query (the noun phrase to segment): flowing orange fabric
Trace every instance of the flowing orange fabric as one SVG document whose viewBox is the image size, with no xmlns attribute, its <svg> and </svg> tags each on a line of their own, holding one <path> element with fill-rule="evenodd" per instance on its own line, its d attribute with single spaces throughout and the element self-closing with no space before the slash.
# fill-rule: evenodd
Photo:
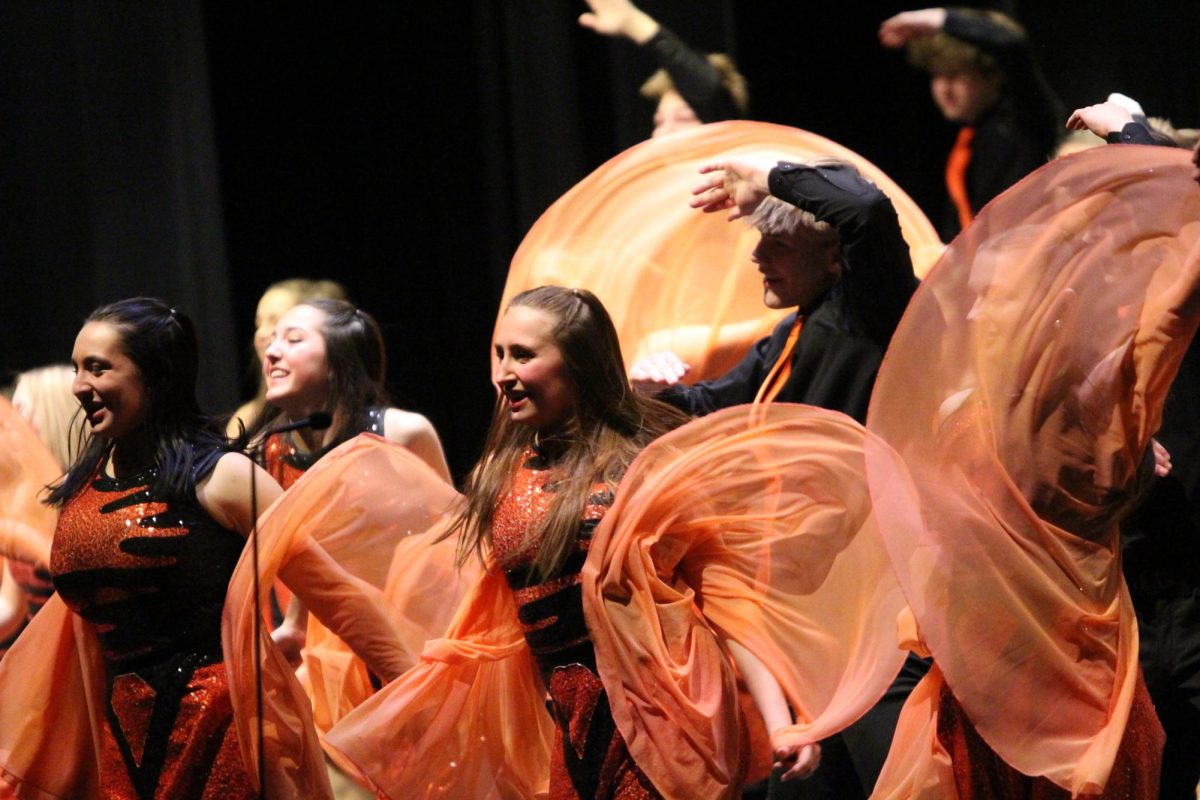
<svg viewBox="0 0 1200 800">
<path fill-rule="evenodd" d="M 895 207 L 919 277 L 941 253 L 943 247 L 930 222 L 911 199 L 879 169 L 859 155 L 823 137 L 797 129 L 757 122 L 729 121 L 645 141 L 605 163 L 553 204 L 531 228 L 511 262 L 500 311 L 516 293 L 548 283 L 588 289 L 598 296 L 614 320 L 626 362 L 655 351 L 672 350 L 693 367 L 687 381 L 717 377 L 738 362 L 752 342 L 768 334 L 787 312 L 767 310 L 762 304 L 762 285 L 749 256 L 758 236 L 743 224 L 729 224 L 723 215 L 704 214 L 687 206 L 701 165 L 738 153 L 770 151 L 790 160 L 830 156 L 850 162 L 889 196 Z"/>
<path fill-rule="evenodd" d="M 348 470 L 358 479 L 371 480 L 348 495 L 340 493 L 336 507 L 322 507 L 321 515 L 310 519 L 316 541 L 342 568 L 382 591 L 389 602 L 388 611 L 406 649 L 416 658 L 427 640 L 441 636 L 469 585 L 472 574 L 461 575 L 454 563 L 456 554 L 454 541 L 434 542 L 441 530 L 433 530 L 460 496 L 448 483 L 404 447 L 369 435 L 356 447 L 339 454 L 339 461 L 317 474 L 321 477 L 306 482 L 302 489 L 314 501 L 342 488 Z M 299 679 L 313 702 L 314 721 L 321 734 L 375 691 L 366 666 L 345 643 L 315 617 L 310 614 Z"/>
<path fill-rule="evenodd" d="M 970 205 L 966 182 L 966 174 L 971 158 L 971 145 L 975 135 L 975 128 L 966 125 L 959 132 L 946 164 L 945 180 L 948 192 L 956 209 L 960 227 L 964 229 L 973 221 L 974 213 Z"/>
<path fill-rule="evenodd" d="M 416 651 L 405 650 L 397 628 L 412 630 L 437 624 L 429 619 L 404 619 L 379 590 L 362 581 L 348 582 L 345 573 L 327 568 L 339 559 L 382 583 L 393 552 L 404 537 L 417 538 L 441 518 L 454 491 L 406 449 L 365 433 L 329 452 L 268 510 L 260 520 L 260 603 L 265 604 L 272 580 L 282 572 L 313 613 L 338 630 L 388 681 L 416 661 Z M 314 705 L 331 722 L 370 692 L 363 666 L 354 658 L 340 658 L 345 646 L 328 640 L 308 655 L 312 701 L 264 630 L 262 676 L 268 793 L 272 797 L 327 797 L 330 792 L 311 710 Z M 230 582 L 223 619 L 223 644 L 243 756 L 252 774 L 256 774 L 256 737 L 253 574 L 251 554 L 247 547 Z M 384 611 L 390 625 L 387 630 L 378 629 L 375 618 L 362 613 L 364 602 Z M 440 601 L 452 604 L 461 591 L 453 581 L 438 586 Z M 378 564 L 367 564 L 373 553 Z M 454 552 L 442 548 L 441 557 Z"/>
<path fill-rule="evenodd" d="M 99 795 L 98 746 L 105 688 L 105 670 L 96 639 L 79 617 L 70 612 L 59 596 L 52 596 L 0 663 L 0 798 L 21 798 L 25 800 L 72 800 Z"/>
<path fill-rule="evenodd" d="M 744 750 L 732 664 L 722 642 L 729 637 L 741 643 L 768 665 L 799 714 L 800 722 L 782 740 L 815 741 L 853 721 L 877 701 L 899 669 L 905 655 L 896 645 L 894 619 L 904 603 L 872 517 L 864 475 L 862 426 L 838 413 L 787 404 L 729 409 L 694 421 L 649 446 L 616 489 L 616 501 L 595 532 L 583 573 L 584 611 L 612 712 L 637 764 L 666 798 L 733 797 L 738 791 Z M 553 727 L 509 587 L 495 569 L 486 573 L 460 608 L 446 638 L 428 643 L 418 666 L 348 714 L 325 738 L 383 797 L 526 798 L 546 792 Z"/>
<path fill-rule="evenodd" d="M 1116 521 L 1132 500 L 1135 479 L 1178 364 L 1200 320 L 1200 190 L 1192 181 L 1186 152 L 1130 146 L 1081 153 L 1043 167 L 989 205 L 954 243 L 918 291 L 895 335 L 875 387 L 867 425 L 895 450 L 868 445 L 868 469 L 877 515 L 919 631 L 947 684 L 982 738 L 1001 758 L 1026 775 L 1043 776 L 1074 793 L 1102 792 L 1125 728 L 1137 677 L 1137 630 L 1120 566 Z M 937 746 L 928 741 L 894 750 L 877 787 L 879 797 L 910 797 L 938 791 Z M 932 730 L 907 709 L 897 738 Z M 936 703 L 936 693 L 923 686 L 910 702 Z"/>
<path fill-rule="evenodd" d="M 45 486 L 58 478 L 61 472 L 53 456 L 30 426 L 5 398 L 0 397 L 0 556 L 32 564 L 48 564 L 51 543 L 57 518 L 56 510 L 43 504 L 41 500 L 45 495 Z"/>
<path fill-rule="evenodd" d="M 896 646 L 895 617 L 904 604 L 872 516 L 863 463 L 864 428 L 842 414 L 804 406 L 775 404 L 729 408 L 690 423 L 653 443 L 636 459 L 616 492 L 616 502 L 597 530 L 584 572 L 584 608 L 615 719 L 638 765 L 667 798 L 736 797 L 740 746 L 730 663 L 720 642 L 732 638 L 756 655 L 774 675 L 797 713 L 798 723 L 784 738 L 814 742 L 850 724 L 880 698 L 903 663 L 904 653 Z"/>
<path fill-rule="evenodd" d="M 445 638 L 428 642 L 417 667 L 387 686 L 340 721 L 326 736 L 326 743 L 339 752 L 338 763 L 350 762 L 359 774 L 366 776 L 380 796 L 397 800 L 409 798 L 470 798 L 477 800 L 533 798 L 547 794 L 551 747 L 558 746 L 535 665 L 518 621 L 513 596 L 502 575 L 493 567 L 482 574 L 456 613 Z"/>
</svg>

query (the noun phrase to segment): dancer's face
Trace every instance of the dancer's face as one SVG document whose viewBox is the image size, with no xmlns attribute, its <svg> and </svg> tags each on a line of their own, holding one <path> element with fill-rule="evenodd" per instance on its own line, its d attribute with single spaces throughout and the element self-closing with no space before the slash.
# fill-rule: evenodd
<svg viewBox="0 0 1200 800">
<path fill-rule="evenodd" d="M 697 127 L 702 124 L 691 107 L 678 92 L 672 90 L 665 93 L 661 97 L 654 116 L 654 128 L 651 135 L 652 138 L 661 136 L 681 130 Z"/>
<path fill-rule="evenodd" d="M 763 278 L 763 302 L 768 308 L 779 309 L 807 306 L 831 288 L 840 275 L 840 252 L 837 243 L 802 230 L 796 235 L 763 233 L 751 256 Z"/>
<path fill-rule="evenodd" d="M 266 291 L 261 297 L 256 309 L 254 343 L 255 351 L 260 362 L 264 357 L 265 353 L 280 317 L 299 302 L 296 294 L 289 290 L 280 288 L 274 288 Z"/>
<path fill-rule="evenodd" d="M 329 375 L 325 338 L 321 330 L 326 316 L 321 310 L 304 304 L 293 307 L 279 319 L 264 354 L 263 367 L 266 384 L 265 401 L 280 408 L 290 417 L 296 419 L 323 409 L 329 393 Z"/>
<path fill-rule="evenodd" d="M 965 69 L 960 71 L 935 73 L 931 76 L 931 92 L 934 100 L 942 114 L 948 121 L 964 124 L 973 124 L 999 100 L 1003 78 L 998 74 L 985 75 L 975 69 Z"/>
<path fill-rule="evenodd" d="M 72 361 L 75 371 L 72 390 L 87 417 L 94 435 L 112 439 L 119 439 L 139 429 L 145 421 L 147 407 L 146 388 L 137 367 L 124 350 L 119 329 L 109 322 L 94 321 L 85 324 L 77 336 L 72 353 Z"/>
<path fill-rule="evenodd" d="M 500 319 L 494 343 L 493 381 L 503 397 L 512 421 L 541 430 L 560 427 L 570 416 L 575 406 L 574 391 L 567 377 L 563 355 L 554 338 L 553 331 L 557 320 L 547 312 L 526 306 L 513 306 Z"/>
</svg>

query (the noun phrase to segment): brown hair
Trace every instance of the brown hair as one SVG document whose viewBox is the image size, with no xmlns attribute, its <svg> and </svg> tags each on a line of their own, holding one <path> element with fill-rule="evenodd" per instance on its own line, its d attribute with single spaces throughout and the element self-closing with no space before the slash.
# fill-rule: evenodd
<svg viewBox="0 0 1200 800">
<path fill-rule="evenodd" d="M 687 420 L 686 415 L 669 405 L 634 393 L 628 381 L 614 324 L 599 300 L 588 290 L 543 286 L 517 294 L 507 306 L 539 309 L 557 320 L 552 335 L 563 356 L 563 366 L 575 399 L 573 413 L 564 430 L 556 434 L 555 442 L 554 497 L 545 518 L 528 534 L 541 542 L 533 566 L 533 574 L 544 580 L 559 572 L 575 547 L 585 505 L 594 485 L 601 482 L 613 489 L 633 459 L 649 442 Z M 458 534 L 460 561 L 490 545 L 494 511 L 525 451 L 534 442 L 535 430 L 512 421 L 498 398 L 483 455 L 467 478 L 462 508 L 446 536 Z"/>
<path fill-rule="evenodd" d="M 385 387 L 386 367 L 386 353 L 380 326 L 372 315 L 343 300 L 325 299 L 309 299 L 292 307 L 309 306 L 322 313 L 319 329 L 325 343 L 325 357 L 329 386 L 326 409 L 332 416 L 333 435 L 327 450 L 358 434 L 357 422 L 369 408 L 387 404 L 388 398 Z M 266 403 L 263 411 L 255 421 L 248 435 L 251 441 L 269 428 L 282 415 L 278 407 Z"/>
</svg>

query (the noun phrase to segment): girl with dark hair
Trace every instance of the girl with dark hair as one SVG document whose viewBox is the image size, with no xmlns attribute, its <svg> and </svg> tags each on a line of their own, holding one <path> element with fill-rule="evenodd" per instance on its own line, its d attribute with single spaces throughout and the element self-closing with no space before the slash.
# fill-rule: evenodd
<svg viewBox="0 0 1200 800">
<path fill-rule="evenodd" d="M 298 421 L 322 411 L 331 414 L 333 424 L 326 430 L 303 429 L 294 432 L 269 436 L 264 443 L 265 466 L 285 489 L 326 452 L 361 432 L 370 432 L 404 445 L 449 482 L 451 476 L 435 429 L 423 415 L 388 406 L 385 387 L 386 357 L 383 340 L 378 324 L 370 314 L 343 300 L 313 299 L 296 305 L 281 317 L 263 354 L 266 408 L 253 427 L 251 438 L 281 423 Z"/>
<path fill-rule="evenodd" d="M 365 431 L 405 446 L 449 484 L 452 478 L 435 429 L 423 415 L 388 406 L 385 387 L 386 357 L 382 335 L 374 317 L 345 300 L 315 299 L 297 304 L 280 317 L 263 355 L 266 407 L 248 435 L 251 441 L 261 440 L 262 464 L 284 489 L 290 488 L 312 465 L 337 446 Z M 287 615 L 272 636 L 291 661 L 298 662 L 307 638 L 307 616 L 302 605 L 277 586 L 276 600 Z M 333 418 L 327 429 L 302 428 L 296 431 L 268 434 L 273 427 L 302 420 L 322 411 Z"/>
<path fill-rule="evenodd" d="M 741 788 L 745 749 L 732 666 L 743 676 L 771 732 L 790 730 L 793 721 L 780 683 L 750 649 L 702 620 L 735 595 L 741 604 L 736 617 L 762 619 L 777 606 L 766 580 L 783 555 L 764 552 L 769 539 L 754 531 L 742 537 L 746 555 L 715 542 L 727 529 L 713 520 L 729 507 L 706 490 L 669 498 L 676 518 L 696 513 L 698 522 L 660 550 L 654 565 L 642 565 L 620 579 L 614 607 L 596 582 L 621 555 L 639 552 L 643 544 L 627 540 L 653 528 L 619 522 L 648 495 L 624 492 L 639 463 L 684 451 L 702 454 L 692 466 L 732 487 L 735 497 L 765 498 L 733 535 L 777 514 L 769 487 L 783 483 L 778 459 L 740 483 L 727 479 L 734 456 L 713 450 L 741 440 L 737 452 L 756 455 L 765 449 L 728 433 L 760 417 L 720 415 L 673 430 L 688 420 L 679 410 L 633 392 L 625 373 L 614 325 L 598 299 L 588 291 L 547 286 L 516 294 L 501 317 L 494 338 L 493 380 L 499 395 L 487 446 L 467 482 L 466 498 L 445 535 L 458 535 L 460 559 L 481 556 L 486 570 L 460 607 L 444 638 L 427 643 L 418 666 L 358 707 L 327 734 L 325 742 L 356 767 L 382 797 L 418 796 L 431 785 L 454 797 L 542 796 L 558 800 L 586 798 L 731 797 Z M 776 738 L 776 756 L 794 778 L 816 767 L 819 751 L 812 739 Z M 728 576 L 746 567 L 759 577 L 732 587 L 698 566 L 703 559 L 726 562 L 719 572 Z M 640 681 L 672 658 L 682 661 L 661 684 L 630 690 L 625 681 Z M 821 527 L 842 537 L 843 525 L 866 517 L 841 509 Z M 726 425 L 706 449 L 675 445 L 711 430 Z M 622 595 L 649 574 L 659 587 Z M 788 513 L 829 504 L 785 502 Z M 793 445 L 808 441 L 792 433 L 781 440 Z M 609 624 L 620 613 L 639 622 Z M 701 586 L 711 591 L 711 605 L 701 600 Z M 891 675 L 881 675 L 876 686 L 881 693 Z M 792 517 L 780 529 L 801 528 Z M 668 487 L 695 485 L 687 478 Z"/>
<path fill-rule="evenodd" d="M 228 420 L 226 427 L 227 434 L 231 439 L 239 436 L 244 428 L 258 418 L 265 406 L 264 392 L 266 388 L 261 366 L 264 354 L 279 318 L 296 304 L 316 299 L 349 300 L 346 288 L 336 281 L 327 279 L 288 278 L 272 284 L 264 291 L 257 304 L 254 319 L 253 353 L 248 366 L 256 388 L 254 396 L 239 407 Z"/>
<path fill-rule="evenodd" d="M 72 389 L 91 426 L 90 440 L 48 499 L 61 508 L 49 563 L 57 592 L 0 666 L 2 776 L 14 787 L 34 786 L 56 797 L 256 797 L 230 699 L 230 677 L 224 663 L 221 630 L 226 589 L 252 525 L 251 471 L 257 472 L 257 507 L 264 510 L 283 491 L 266 473 L 231 448 L 213 421 L 202 414 L 195 397 L 199 350 L 189 317 L 155 299 L 133 298 L 102 307 L 89 316 L 75 342 L 72 359 L 76 374 Z M 356 617 L 355 629 L 344 634 L 378 674 L 394 678 L 407 662 L 386 619 L 362 592 L 362 587 L 313 545 L 296 552 L 281 573 L 324 619 Z M 50 657 L 55 668 L 44 683 L 30 663 Z M 338 600 L 326 591 L 334 584 L 347 593 Z M 39 691 L 55 692 L 53 705 Z"/>
</svg>

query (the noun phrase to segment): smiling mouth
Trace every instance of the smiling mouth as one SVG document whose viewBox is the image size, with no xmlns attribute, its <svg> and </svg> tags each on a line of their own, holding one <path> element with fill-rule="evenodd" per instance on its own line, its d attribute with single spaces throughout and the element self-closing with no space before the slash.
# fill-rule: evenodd
<svg viewBox="0 0 1200 800">
<path fill-rule="evenodd" d="M 510 406 L 515 409 L 526 401 L 529 396 L 527 392 L 520 390 L 504 390 L 504 394 Z"/>
</svg>

